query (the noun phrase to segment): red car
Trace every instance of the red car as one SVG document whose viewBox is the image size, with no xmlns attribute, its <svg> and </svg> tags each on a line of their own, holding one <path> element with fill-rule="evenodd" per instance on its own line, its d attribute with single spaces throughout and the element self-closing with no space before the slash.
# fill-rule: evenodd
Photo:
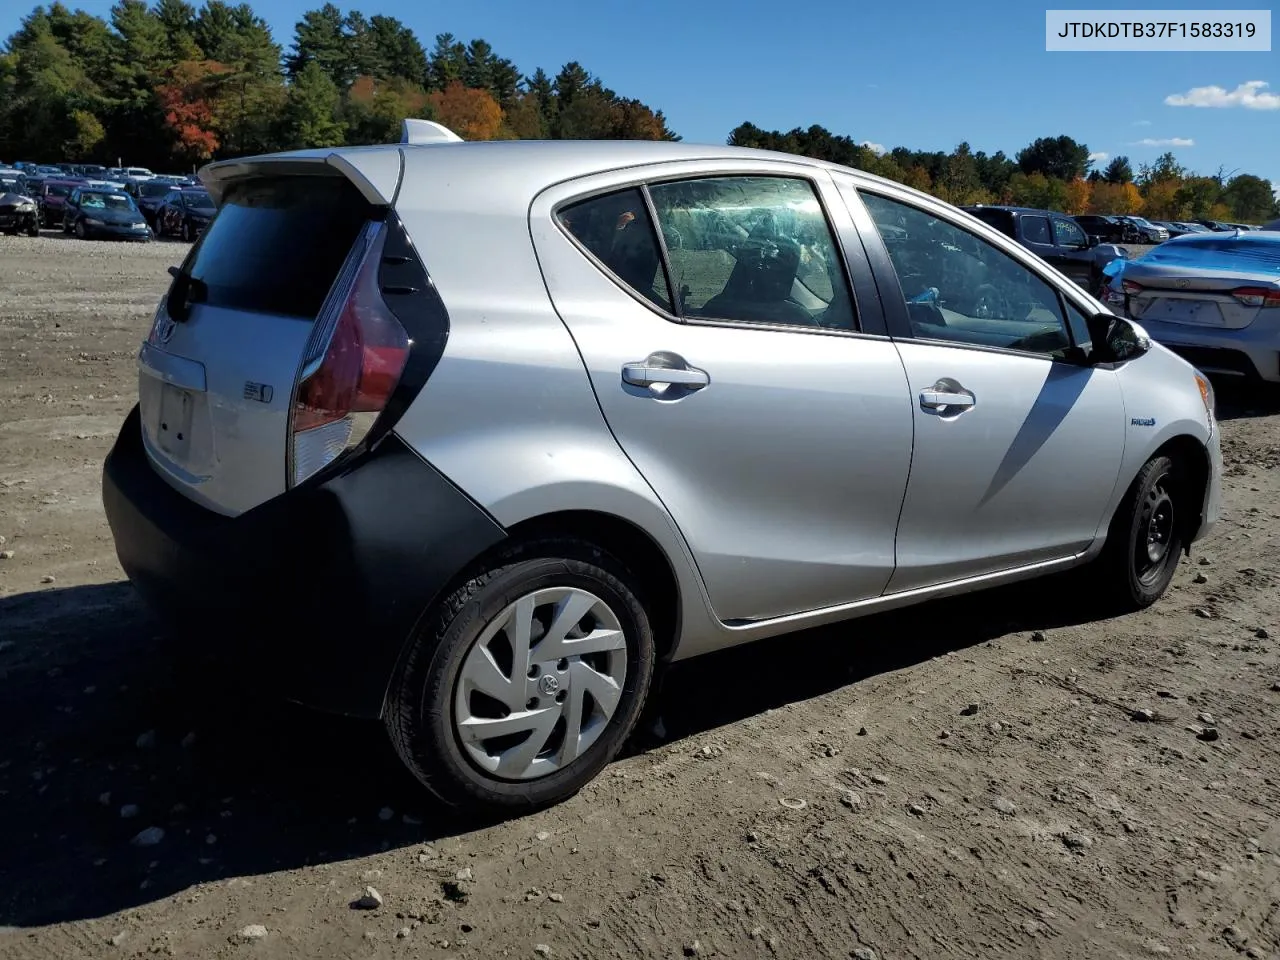
<svg viewBox="0 0 1280 960">
<path fill-rule="evenodd" d="M 40 218 L 43 226 L 50 227 L 62 225 L 64 218 L 64 210 L 66 199 L 75 188 L 82 184 L 78 181 L 51 178 L 43 181 L 37 192 L 36 197 L 40 210 Z"/>
</svg>

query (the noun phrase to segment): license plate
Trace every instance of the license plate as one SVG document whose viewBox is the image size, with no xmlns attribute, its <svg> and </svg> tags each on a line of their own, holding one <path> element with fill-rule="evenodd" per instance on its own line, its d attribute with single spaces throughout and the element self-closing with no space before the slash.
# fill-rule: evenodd
<svg viewBox="0 0 1280 960">
<path fill-rule="evenodd" d="M 1163 299 L 1155 302 L 1149 310 L 1144 314 L 1144 318 L 1174 323 L 1203 326 L 1224 326 L 1224 319 L 1217 302 L 1183 299 Z"/>
<path fill-rule="evenodd" d="M 153 435 L 158 446 L 171 458 L 184 463 L 189 455 L 194 402 L 191 393 L 167 383 L 162 385 L 158 414 Z"/>
</svg>

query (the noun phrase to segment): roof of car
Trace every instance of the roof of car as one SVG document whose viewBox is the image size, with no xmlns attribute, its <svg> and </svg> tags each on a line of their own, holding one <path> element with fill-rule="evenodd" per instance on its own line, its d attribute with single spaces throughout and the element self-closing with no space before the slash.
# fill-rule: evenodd
<svg viewBox="0 0 1280 960">
<path fill-rule="evenodd" d="M 997 210 L 1026 215 L 1049 216 L 1068 216 L 1059 212 L 1041 208 L 1034 208 L 1022 206 L 989 204 L 972 204 L 961 207 L 967 211 L 986 210 Z"/>
<path fill-rule="evenodd" d="M 233 175 L 233 168 L 265 159 L 280 160 L 297 159 L 322 160 L 334 155 L 355 160 L 363 155 L 404 150 L 406 159 L 431 157 L 433 169 L 447 177 L 452 169 L 461 174 L 501 174 L 505 187 L 536 192 L 551 184 L 596 173 L 648 164 L 710 160 L 770 160 L 839 171 L 869 182 L 877 182 L 898 187 L 902 185 L 860 170 L 800 155 L 733 146 L 664 141 L 584 140 L 516 140 L 508 141 L 473 141 L 420 144 L 393 144 L 311 149 L 210 163 L 201 169 L 199 176 L 207 184 L 223 175 Z"/>
</svg>

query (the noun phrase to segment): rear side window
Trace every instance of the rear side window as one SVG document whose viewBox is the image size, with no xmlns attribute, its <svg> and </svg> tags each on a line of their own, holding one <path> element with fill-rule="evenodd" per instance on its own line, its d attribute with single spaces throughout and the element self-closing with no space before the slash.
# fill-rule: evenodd
<svg viewBox="0 0 1280 960">
<path fill-rule="evenodd" d="M 1053 244 L 1048 218 L 1038 216 L 1022 216 L 1023 235 L 1026 241 L 1032 243 Z"/>
<path fill-rule="evenodd" d="M 634 188 L 585 200 L 563 208 L 558 214 L 559 221 L 570 234 L 620 280 L 664 310 L 671 311 L 670 296 L 652 221 L 642 192 Z"/>
<path fill-rule="evenodd" d="M 189 256 L 184 270 L 201 285 L 201 304 L 314 320 L 362 225 L 368 220 L 373 210 L 348 180 L 337 176 L 297 176 L 255 179 L 227 189 L 221 209 Z"/>
</svg>

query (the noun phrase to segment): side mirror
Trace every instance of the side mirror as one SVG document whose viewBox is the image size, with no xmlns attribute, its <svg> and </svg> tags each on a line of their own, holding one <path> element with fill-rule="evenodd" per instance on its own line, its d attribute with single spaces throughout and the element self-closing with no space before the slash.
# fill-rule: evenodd
<svg viewBox="0 0 1280 960">
<path fill-rule="evenodd" d="M 1150 349 L 1150 340 L 1129 321 L 1109 312 L 1090 315 L 1087 322 L 1091 343 L 1088 360 L 1093 365 L 1121 362 L 1142 355 Z"/>
</svg>

